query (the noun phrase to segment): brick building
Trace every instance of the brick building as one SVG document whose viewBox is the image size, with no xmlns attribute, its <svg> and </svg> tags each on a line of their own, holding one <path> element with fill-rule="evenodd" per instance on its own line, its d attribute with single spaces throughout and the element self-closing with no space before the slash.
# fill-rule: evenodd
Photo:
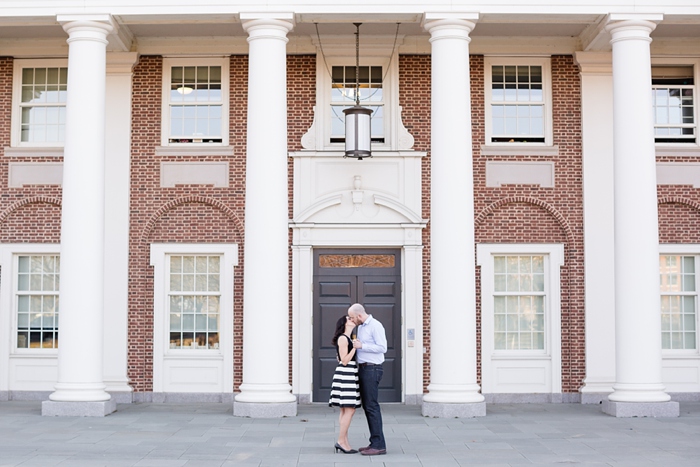
<svg viewBox="0 0 700 467">
<path fill-rule="evenodd" d="M 261 417 L 295 414 L 298 403 L 326 402 L 335 358 L 330 341 L 335 321 L 356 301 L 386 325 L 389 344 L 380 396 L 386 401 L 420 405 L 429 416 L 481 416 L 487 403 L 537 401 L 603 404 L 612 415 L 678 415 L 678 401 L 700 399 L 700 350 L 697 337 L 700 254 L 700 154 L 697 95 L 700 78 L 700 7 L 691 2 L 599 5 L 564 0 L 540 4 L 387 1 L 284 3 L 252 9 L 247 2 L 144 1 L 134 7 L 115 2 L 2 2 L 0 14 L 0 399 L 44 399 L 44 414 L 105 415 L 117 402 L 206 400 L 233 403 L 235 415 Z M 361 105 L 371 109 L 372 158 L 345 158 L 344 109 L 353 106 L 358 92 Z"/>
</svg>

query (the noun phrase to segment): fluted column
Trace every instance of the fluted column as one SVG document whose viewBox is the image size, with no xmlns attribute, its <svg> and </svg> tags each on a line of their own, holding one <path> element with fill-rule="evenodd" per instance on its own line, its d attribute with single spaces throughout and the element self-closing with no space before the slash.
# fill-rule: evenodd
<svg viewBox="0 0 700 467">
<path fill-rule="evenodd" d="M 234 402 L 234 415 L 256 417 L 296 416 L 296 400 L 288 383 L 289 365 L 289 274 L 287 140 L 286 35 L 293 27 L 293 14 L 241 14 L 241 20 L 248 35 L 249 49 L 248 109 L 246 175 L 243 346 L 243 383 Z"/>
<path fill-rule="evenodd" d="M 604 408 L 604 412 L 619 416 L 674 416 L 678 416 L 678 404 L 672 402 L 661 381 L 661 347 L 658 224 L 655 154 L 651 92 L 650 34 L 660 18 L 655 15 L 612 15 L 607 28 L 611 35 L 613 66 L 613 138 L 614 168 L 614 228 L 616 359 L 616 380 Z"/>
<path fill-rule="evenodd" d="M 424 28 L 430 33 L 432 69 L 431 78 L 431 211 L 430 219 L 431 247 L 431 367 L 429 391 L 423 398 L 423 414 L 427 416 L 454 417 L 485 416 L 485 406 L 476 377 L 476 313 L 474 227 L 474 204 L 472 154 L 469 55 L 469 34 L 475 26 L 476 14 L 426 14 Z"/>
<path fill-rule="evenodd" d="M 69 37 L 68 73 L 63 178 L 61 233 L 60 338 L 58 353 L 58 380 L 56 389 L 42 405 L 42 415 L 80 415 L 103 416 L 115 410 L 116 406 L 105 389 L 103 378 L 104 238 L 104 190 L 106 45 L 107 36 L 113 28 L 109 15 L 72 15 L 57 17 Z"/>
</svg>

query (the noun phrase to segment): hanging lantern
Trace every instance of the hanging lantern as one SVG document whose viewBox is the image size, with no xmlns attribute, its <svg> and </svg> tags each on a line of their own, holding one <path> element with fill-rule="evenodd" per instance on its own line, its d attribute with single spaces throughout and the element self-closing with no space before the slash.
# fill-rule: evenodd
<svg viewBox="0 0 700 467">
<path fill-rule="evenodd" d="M 350 108 L 344 109 L 345 119 L 345 157 L 351 157 L 360 160 L 367 157 L 372 157 L 371 150 L 371 118 L 372 110 L 368 108 L 357 105 Z"/>
<path fill-rule="evenodd" d="M 356 71 L 355 75 L 356 79 L 355 88 L 356 105 L 343 110 L 345 117 L 345 157 L 355 158 L 359 160 L 372 157 L 371 150 L 371 118 L 372 110 L 368 108 L 360 106 L 359 65 L 359 27 L 362 23 L 354 23 L 357 29 L 356 34 Z"/>
</svg>

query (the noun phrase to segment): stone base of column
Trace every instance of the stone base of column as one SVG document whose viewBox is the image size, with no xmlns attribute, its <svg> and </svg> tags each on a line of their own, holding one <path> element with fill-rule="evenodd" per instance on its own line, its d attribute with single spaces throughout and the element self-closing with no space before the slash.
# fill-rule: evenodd
<svg viewBox="0 0 700 467">
<path fill-rule="evenodd" d="M 664 402 L 616 402 L 607 400 L 602 402 L 602 411 L 607 414 L 619 418 L 644 417 L 664 418 L 679 417 L 679 403 L 674 401 Z"/>
<path fill-rule="evenodd" d="M 261 418 L 274 418 L 293 417 L 297 415 L 297 405 L 296 401 L 292 402 L 278 403 L 266 403 L 240 402 L 234 401 L 233 406 L 233 415 L 238 417 Z"/>
<path fill-rule="evenodd" d="M 116 401 L 111 399 L 106 401 L 92 402 L 70 402 L 46 401 L 42 401 L 42 416 L 62 416 L 85 417 L 104 417 L 116 411 Z"/>
<path fill-rule="evenodd" d="M 424 417 L 441 418 L 470 418 L 486 416 L 486 406 L 485 402 L 467 403 L 445 403 L 427 402 L 423 401 L 422 406 L 422 414 Z"/>
</svg>

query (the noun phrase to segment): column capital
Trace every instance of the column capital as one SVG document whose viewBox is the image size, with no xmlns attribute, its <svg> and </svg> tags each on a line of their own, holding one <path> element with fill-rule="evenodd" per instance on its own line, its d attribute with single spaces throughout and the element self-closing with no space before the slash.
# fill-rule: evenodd
<svg viewBox="0 0 700 467">
<path fill-rule="evenodd" d="M 243 29 L 249 34 L 248 41 L 262 38 L 287 40 L 286 35 L 295 27 L 294 14 L 290 12 L 272 12 L 268 13 L 241 13 L 240 18 Z"/>
<path fill-rule="evenodd" d="M 77 40 L 97 41 L 107 43 L 107 35 L 116 29 L 116 24 L 113 20 L 111 15 L 107 14 L 72 14 L 68 15 L 56 15 L 57 22 L 61 24 L 65 32 L 69 34 L 68 43 Z"/>
<path fill-rule="evenodd" d="M 656 27 L 657 24 L 663 20 L 663 14 L 619 14 L 613 13 L 608 16 L 607 23 L 605 29 L 612 35 L 611 44 L 618 41 L 625 40 L 642 40 L 651 41 L 650 35 Z"/>
<path fill-rule="evenodd" d="M 470 40 L 469 35 L 474 28 L 479 18 L 479 13 L 462 13 L 448 12 L 444 13 L 436 12 L 428 12 L 424 14 L 421 26 L 432 35 L 430 41 L 449 38 Z"/>
</svg>

